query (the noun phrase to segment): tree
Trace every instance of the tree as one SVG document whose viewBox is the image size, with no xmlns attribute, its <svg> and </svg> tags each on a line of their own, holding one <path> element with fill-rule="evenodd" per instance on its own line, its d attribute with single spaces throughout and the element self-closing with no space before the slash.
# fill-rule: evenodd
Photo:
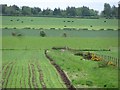
<svg viewBox="0 0 120 90">
<path fill-rule="evenodd" d="M 61 10 L 61 15 L 62 17 L 66 17 L 67 15 L 66 14 L 66 10 Z"/>
<path fill-rule="evenodd" d="M 47 8 L 48 9 L 43 9 L 42 14 L 43 15 L 53 15 L 53 11 L 51 9 Z"/>
<path fill-rule="evenodd" d="M 66 12 L 67 16 L 76 16 L 76 11 L 75 7 L 69 7 L 69 5 L 66 9 Z"/>
<path fill-rule="evenodd" d="M 88 10 L 90 11 L 90 16 L 98 16 L 98 11 L 92 9 Z"/>
<path fill-rule="evenodd" d="M 82 12 L 82 16 L 90 16 L 90 11 L 88 7 L 83 6 L 81 10 Z"/>
<path fill-rule="evenodd" d="M 67 37 L 67 34 L 65 33 L 63 33 L 63 37 Z"/>
<path fill-rule="evenodd" d="M 43 31 L 40 31 L 40 35 L 41 37 L 45 37 L 46 35 L 47 34 Z"/>
<path fill-rule="evenodd" d="M 58 10 L 56 7 L 53 12 L 53 15 L 59 15 L 60 16 L 61 15 L 61 11 L 59 7 Z"/>
<path fill-rule="evenodd" d="M 111 17 L 111 6 L 107 3 L 105 3 L 104 6 L 104 11 L 103 12 L 104 16 L 108 18 Z"/>
<path fill-rule="evenodd" d="M 23 16 L 21 15 L 28 16 L 32 16 L 30 15 L 37 16 L 41 16 L 39 15 L 48 16 L 58 16 L 65 17 L 69 17 L 84 16 L 82 17 L 89 16 L 98 16 L 98 11 L 91 9 L 88 8 L 90 7 L 85 7 L 85 6 L 77 8 L 73 7 L 69 7 L 69 5 L 65 10 L 59 9 L 61 8 L 56 8 L 53 10 L 49 9 L 49 8 L 41 10 L 41 8 L 37 7 L 33 7 L 33 8 L 26 6 L 22 6 L 22 8 L 20 8 L 16 5 L 11 6 L 7 6 L 7 4 L 2 4 L 1 3 L 0 8 L 2 8 L 2 15 L 11 15 L 13 16 L 18 15 Z M 116 9 L 117 9 L 116 7 L 112 7 L 112 14 L 110 15 L 116 16 L 116 12 L 117 14 Z M 106 7 L 104 11 L 105 13 L 105 14 L 101 13 L 104 15 L 106 15 L 106 9 Z"/>
<path fill-rule="evenodd" d="M 2 4 L 1 3 L 0 8 L 2 11 L 2 15 L 6 14 L 5 9 L 7 8 L 7 4 Z"/>
<path fill-rule="evenodd" d="M 118 17 L 120 20 L 120 2 L 119 0 L 118 9 Z"/>
<path fill-rule="evenodd" d="M 117 17 L 118 15 L 118 11 L 117 6 L 116 8 L 113 4 L 113 8 L 112 6 L 111 11 L 112 17 Z"/>
<path fill-rule="evenodd" d="M 33 7 L 35 8 L 31 8 L 31 13 L 34 15 L 39 15 L 41 11 L 42 10 L 38 7 Z"/>
<path fill-rule="evenodd" d="M 15 9 L 11 6 L 7 7 L 6 6 L 5 13 L 7 15 L 14 15 L 15 13 Z"/>
<path fill-rule="evenodd" d="M 78 8 L 76 8 L 76 12 L 77 16 L 82 16 L 82 12 L 80 7 Z"/>
<path fill-rule="evenodd" d="M 27 6 L 23 6 L 22 9 L 22 15 L 25 15 L 23 16 L 27 15 L 31 15 L 31 8 Z"/>
</svg>

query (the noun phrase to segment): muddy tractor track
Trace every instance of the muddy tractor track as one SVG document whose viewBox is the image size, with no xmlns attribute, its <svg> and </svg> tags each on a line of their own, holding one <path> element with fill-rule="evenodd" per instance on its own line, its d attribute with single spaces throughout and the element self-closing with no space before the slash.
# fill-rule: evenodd
<svg viewBox="0 0 120 90">
<path fill-rule="evenodd" d="M 51 63 L 56 69 L 60 75 L 65 84 L 68 89 L 69 90 L 76 90 L 76 88 L 72 85 L 70 81 L 64 72 L 60 67 L 60 66 L 56 64 L 54 60 L 47 54 L 47 50 L 44 51 L 46 52 L 44 52 L 47 59 L 50 60 Z"/>
<path fill-rule="evenodd" d="M 41 71 L 40 65 L 37 65 L 38 70 L 40 77 L 39 75 L 41 85 L 42 85 L 43 90 L 46 90 L 46 85 L 44 81 L 43 76 L 42 69 Z"/>
</svg>

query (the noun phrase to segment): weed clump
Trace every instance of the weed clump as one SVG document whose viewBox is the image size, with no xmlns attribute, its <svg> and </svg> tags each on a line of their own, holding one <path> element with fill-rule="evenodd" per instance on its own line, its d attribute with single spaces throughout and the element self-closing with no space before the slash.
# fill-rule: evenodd
<svg viewBox="0 0 120 90">
<path fill-rule="evenodd" d="M 55 30 L 55 28 L 50 28 L 51 30 Z"/>
<path fill-rule="evenodd" d="M 6 29 L 8 29 L 8 27 L 3 28 Z"/>
<path fill-rule="evenodd" d="M 107 61 L 102 61 L 98 62 L 98 67 L 101 68 L 107 67 Z"/>
<path fill-rule="evenodd" d="M 19 21 L 19 19 L 16 20 Z"/>
<path fill-rule="evenodd" d="M 86 81 L 86 85 L 91 86 L 93 86 L 93 82 L 91 81 Z"/>
<path fill-rule="evenodd" d="M 15 26 L 13 29 L 17 29 Z"/>
<path fill-rule="evenodd" d="M 102 29 L 98 29 L 100 30 L 104 30 L 103 27 Z"/>
<path fill-rule="evenodd" d="M 40 35 L 41 37 L 45 37 L 46 35 L 47 34 L 43 31 L 40 31 Z"/>
</svg>

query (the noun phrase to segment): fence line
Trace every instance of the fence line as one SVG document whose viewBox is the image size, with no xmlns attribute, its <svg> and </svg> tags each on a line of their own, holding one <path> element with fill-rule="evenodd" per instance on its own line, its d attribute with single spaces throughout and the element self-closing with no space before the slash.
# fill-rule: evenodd
<svg viewBox="0 0 120 90">
<path fill-rule="evenodd" d="M 119 58 L 114 57 L 106 55 L 98 54 L 94 54 L 99 57 L 100 57 L 105 61 L 111 61 L 116 65 L 118 66 L 118 62 L 120 61 L 117 60 L 120 60 Z"/>
</svg>

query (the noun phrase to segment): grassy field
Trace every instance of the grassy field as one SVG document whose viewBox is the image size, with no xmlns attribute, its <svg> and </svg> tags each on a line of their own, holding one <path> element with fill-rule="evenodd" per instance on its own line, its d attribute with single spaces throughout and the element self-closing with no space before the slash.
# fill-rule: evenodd
<svg viewBox="0 0 120 90">
<path fill-rule="evenodd" d="M 115 67 L 109 66 L 102 68 L 99 67 L 99 63 L 101 62 L 99 62 L 88 60 L 82 60 L 82 57 L 78 56 L 75 56 L 74 54 L 67 51 L 55 51 L 51 50 L 50 49 L 49 54 L 53 59 L 54 57 L 55 62 L 64 70 L 70 79 L 72 83 L 75 87 L 79 88 L 83 87 L 84 88 L 91 88 L 89 87 L 96 88 L 102 87 L 105 88 L 103 87 L 111 88 L 118 87 L 118 69 Z"/>
<path fill-rule="evenodd" d="M 43 87 L 50 88 L 65 88 L 65 86 L 59 75 L 55 69 L 45 57 L 43 53 L 45 51 L 41 50 L 12 50 L 14 51 L 8 50 L 4 50 L 3 53 L 3 61 L 2 65 L 3 71 L 3 79 L 4 83 L 3 84 L 3 88 L 35 88 L 45 88 Z"/>
<path fill-rule="evenodd" d="M 81 49 L 87 48 L 92 49 L 101 49 L 106 48 L 108 49 L 114 47 L 118 47 L 118 39 L 116 38 L 84 38 L 70 37 L 66 38 L 62 37 L 64 38 L 59 37 L 53 38 L 55 37 L 42 37 L 44 38 L 38 37 L 15 37 L 5 36 L 7 37 L 3 37 L 2 46 L 3 44 L 2 48 L 5 49 L 49 49 L 53 47 L 54 46 L 62 47 L 67 46 L 72 48 Z"/>
<path fill-rule="evenodd" d="M 4 16 L 2 17 L 3 23 L 2 21 L 2 26 L 0 26 L 0 28 L 6 28 L 4 27 L 11 28 L 20 28 L 18 29 L 22 28 L 22 29 L 27 27 L 31 28 L 35 28 L 37 29 L 41 28 L 45 29 L 56 28 L 56 29 L 61 28 L 59 29 L 68 28 L 72 28 L 81 29 L 86 28 L 90 30 L 95 29 L 93 30 L 106 29 L 112 29 L 117 30 L 118 28 L 118 20 L 116 19 L 87 19 L 71 18 L 57 18 L 41 17 L 16 17 L 8 16 Z M 104 22 L 105 21 L 107 22 Z"/>
<path fill-rule="evenodd" d="M 118 29 L 118 25 L 117 19 L 89 19 L 67 18 L 61 18 L 39 17 L 19 17 L 3 16 L 3 20 L 2 25 L 0 28 L 7 28 L 2 30 L 2 48 L 0 48 L 2 52 L 2 72 L 3 78 L 2 76 L 3 87 L 6 88 L 64 88 L 66 87 L 55 67 L 51 65 L 49 60 L 45 57 L 44 52 L 45 48 L 50 50 L 49 54 L 55 61 L 64 71 L 69 78 L 71 82 L 75 87 L 84 88 L 97 88 L 101 87 L 102 88 L 109 87 L 111 88 L 118 87 L 118 80 L 117 82 L 118 76 L 118 71 L 117 67 L 108 66 L 108 67 L 103 68 L 99 68 L 99 63 L 97 62 L 85 60 L 85 61 L 81 60 L 82 57 L 73 55 L 72 53 L 67 51 L 63 52 L 59 51 L 54 51 L 50 49 L 53 47 L 65 47 L 65 46 L 76 49 L 111 49 L 110 53 L 103 51 L 105 52 L 93 52 L 95 53 L 112 56 L 113 57 L 118 58 L 118 45 L 118 31 L 115 31 Z M 45 31 L 45 32 L 47 36 L 45 37 L 40 37 L 40 28 Z M 20 33 L 23 35 L 21 36 L 14 36 L 13 37 L 12 32 Z M 63 30 L 63 28 L 77 28 L 74 30 Z M 63 37 L 63 33 L 67 33 L 67 37 Z M 83 29 L 86 28 L 90 30 L 81 30 L 79 29 Z M 100 29 L 106 29 L 104 30 L 97 31 Z M 114 31 L 112 30 L 105 30 L 108 29 L 114 29 Z M 51 29 L 49 28 L 55 28 L 55 30 Z M 26 27 L 31 29 L 25 29 Z"/>
<path fill-rule="evenodd" d="M 14 49 L 12 50 L 7 50 L 3 51 L 3 64 L 4 66 L 4 63 L 10 63 L 11 61 L 10 57 L 18 58 L 16 59 L 12 59 L 15 63 L 17 59 L 16 67 L 21 66 L 22 63 L 25 70 L 26 70 L 27 67 L 26 66 L 27 64 L 34 63 L 35 66 L 37 61 L 43 71 L 43 74 L 45 70 L 46 71 L 50 63 L 47 62 L 49 61 L 44 62 L 45 58 L 43 53 L 44 49 L 49 49 L 53 47 L 54 46 L 61 47 L 67 46 L 72 48 L 81 49 L 105 49 L 111 49 L 112 51 L 108 53 L 109 52 L 99 52 L 99 54 L 112 56 L 117 57 L 118 52 L 114 48 L 116 47 L 117 49 L 118 45 L 117 38 L 79 38 L 72 37 L 67 38 L 55 37 L 57 38 L 51 37 L 43 37 L 45 38 L 37 37 L 19 37 L 5 36 L 7 37 L 3 37 L 3 49 Z M 98 68 L 98 63 L 93 61 L 81 61 L 80 59 L 81 57 L 74 56 L 68 52 L 63 53 L 59 52 L 54 52 L 53 50 L 50 54 L 56 61 L 59 66 L 64 70 L 70 79 L 73 85 L 78 88 L 90 88 L 107 87 L 111 88 L 118 87 L 117 85 L 118 85 L 117 79 L 118 79 L 117 69 L 118 68 L 114 67 Z M 51 88 L 56 87 L 61 87 L 63 86 L 58 86 L 61 84 L 58 79 L 61 77 L 56 77 L 57 82 L 55 86 L 52 84 L 50 87 L 49 82 L 46 81 L 45 83 L 49 85 L 47 86 Z M 56 72 L 53 69 L 52 65 L 50 69 L 54 71 L 54 72 L 50 71 L 52 74 L 48 73 L 46 74 L 45 72 L 44 77 L 48 78 L 48 81 L 50 78 L 48 77 L 54 73 Z M 44 70 L 44 66 L 40 65 L 44 63 L 45 63 L 46 67 Z M 17 52 L 21 53 L 21 55 L 20 55 L 17 53 L 16 53 L 16 49 L 18 49 Z M 92 82 L 92 84 L 90 85 L 86 84 L 90 82 Z M 26 49 L 25 51 L 23 50 L 23 51 L 20 49 Z M 19 78 L 19 76 L 16 76 L 16 78 Z M 53 84 L 55 82 L 53 78 Z M 18 85 L 19 88 L 20 84 L 20 82 Z M 20 52 L 25 52 L 24 54 Z M 37 50 L 32 50 L 32 49 L 36 49 Z M 4 57 L 5 58 L 7 59 L 4 60 Z M 29 81 L 25 81 L 26 83 Z M 25 87 L 24 85 L 21 87 Z M 38 73 L 37 71 L 34 72 Z M 19 62 L 20 60 L 21 64 Z M 4 69 L 3 72 L 5 72 Z M 27 76 L 29 74 L 28 72 Z M 38 78 L 37 75 L 36 78 Z M 20 68 L 18 69 L 21 70 Z M 11 83 L 13 82 L 8 82 Z M 39 82 L 38 85 L 39 87 Z M 9 83 L 8 86 L 9 88 Z M 30 86 L 25 86 L 28 87 Z M 87 45 L 86 43 L 87 41 Z M 28 52 L 27 50 L 28 48 Z M 42 53 L 41 51 L 42 49 Z M 24 65 L 25 63 L 25 67 Z"/>
<path fill-rule="evenodd" d="M 45 34 L 46 32 L 46 37 L 63 37 L 63 33 L 66 33 L 67 37 L 78 37 L 82 38 L 80 37 L 84 38 L 82 37 L 87 38 L 102 37 L 108 37 L 112 38 L 113 37 L 117 37 L 118 36 L 118 32 L 116 29 L 115 31 L 109 30 L 99 30 L 101 31 L 95 30 L 52 30 L 44 29 Z M 20 33 L 24 36 L 33 36 L 31 37 L 35 36 L 33 37 L 37 36 L 35 37 L 40 37 L 40 31 L 42 30 L 36 29 L 16 29 L 18 30 L 14 29 L 3 29 L 2 31 L 2 35 L 5 36 L 12 36 L 12 32 L 19 33 Z"/>
</svg>

